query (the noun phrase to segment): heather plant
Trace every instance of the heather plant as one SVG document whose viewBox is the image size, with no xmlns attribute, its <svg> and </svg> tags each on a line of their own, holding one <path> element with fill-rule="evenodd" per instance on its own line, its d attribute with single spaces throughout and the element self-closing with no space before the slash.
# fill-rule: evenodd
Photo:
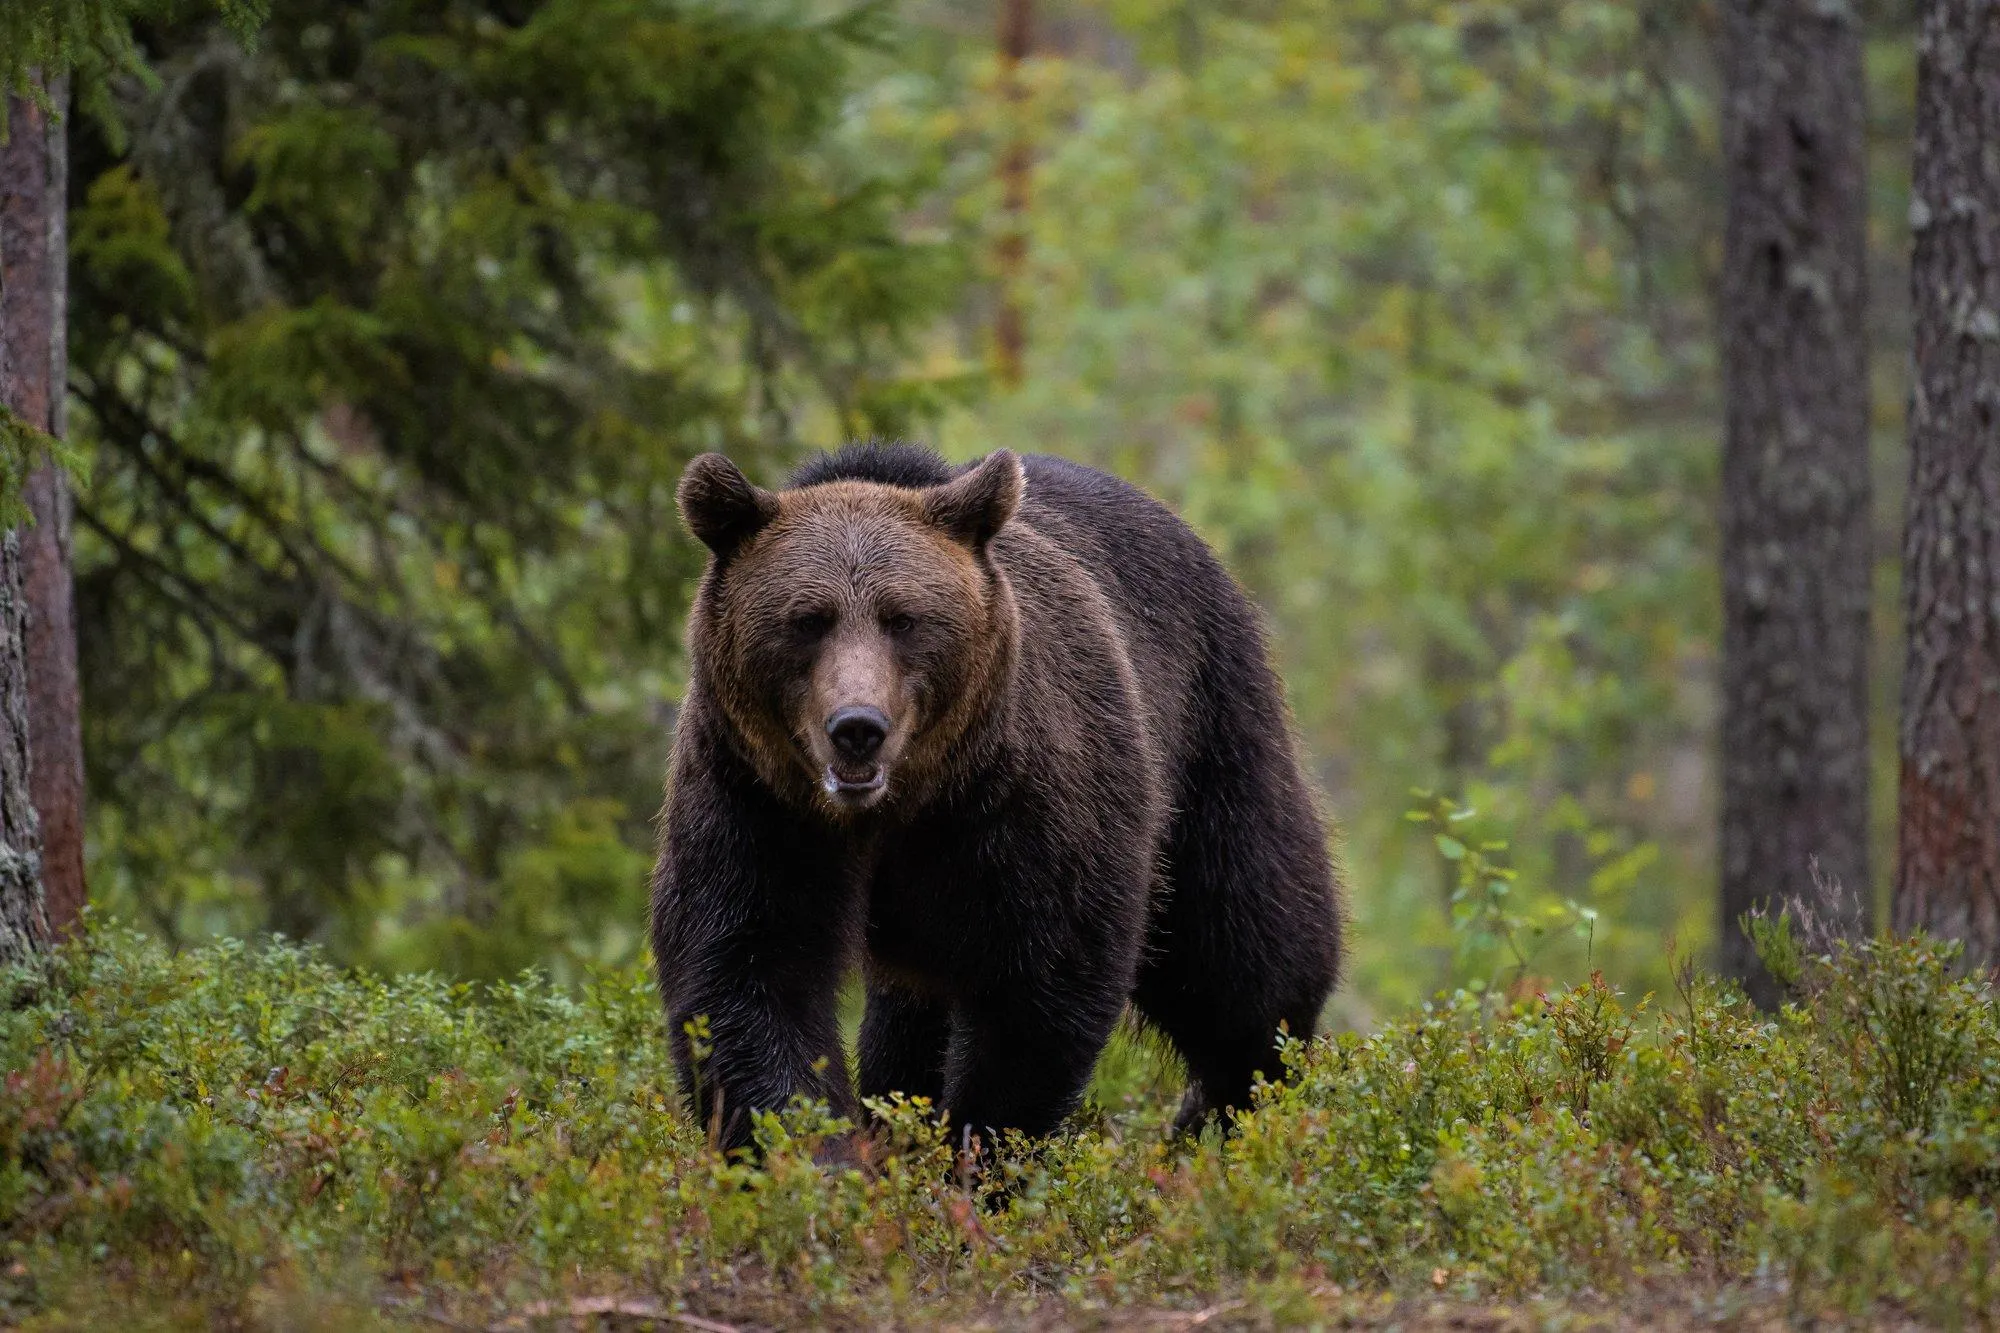
<svg viewBox="0 0 2000 1333">
<path fill-rule="evenodd" d="M 1228 1308 L 1247 1320 L 1311 1322 L 1374 1294 L 1575 1301 L 1688 1284 L 1772 1308 L 1980 1323 L 2000 1312 L 2000 1013 L 1988 984 L 1955 970 L 1953 951 L 1925 940 L 1884 940 L 1804 954 L 1793 1002 L 1773 1017 L 1688 967 L 1667 1002 L 1634 1001 L 1598 979 L 1545 993 L 1443 995 L 1378 1031 L 1289 1040 L 1286 1083 L 1266 1086 L 1230 1135 L 1168 1138 L 1177 1071 L 1149 1038 L 1122 1032 L 1073 1130 L 1041 1144 L 1010 1142 L 979 1172 L 922 1102 L 883 1102 L 865 1140 L 816 1106 L 762 1119 L 757 1158 L 724 1157 L 681 1109 L 651 982 L 640 970 L 599 971 L 566 988 L 534 974 L 487 986 L 343 970 L 309 947 L 225 941 L 176 954 L 139 935 L 104 926 L 42 970 L 11 973 L 0 1031 L 0 1295 L 8 1322 L 66 1328 L 137 1301 L 170 1323 L 489 1320 L 520 1309 L 583 1310 L 588 1299 L 762 1322 L 874 1323 L 957 1314 L 1047 1320 L 1129 1307 Z"/>
</svg>

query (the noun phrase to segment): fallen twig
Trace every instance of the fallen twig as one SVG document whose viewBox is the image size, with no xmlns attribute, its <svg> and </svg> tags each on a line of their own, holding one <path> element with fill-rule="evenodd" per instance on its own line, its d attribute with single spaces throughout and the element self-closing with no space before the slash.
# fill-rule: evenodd
<svg viewBox="0 0 2000 1333">
<path fill-rule="evenodd" d="M 1186 1317 L 1184 1327 L 1191 1328 L 1201 1326 L 1217 1316 L 1228 1313 L 1247 1304 L 1244 1298 L 1235 1298 L 1211 1305 Z"/>
</svg>

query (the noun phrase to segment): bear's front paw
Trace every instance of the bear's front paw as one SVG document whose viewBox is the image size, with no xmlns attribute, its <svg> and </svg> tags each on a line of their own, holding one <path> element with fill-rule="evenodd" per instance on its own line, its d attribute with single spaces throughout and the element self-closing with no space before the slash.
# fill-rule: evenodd
<svg viewBox="0 0 2000 1333">
<path fill-rule="evenodd" d="M 826 1136 L 814 1150 L 813 1159 L 816 1165 L 829 1170 L 858 1170 L 870 1176 L 874 1174 L 882 1157 L 882 1146 L 876 1135 L 861 1129 Z"/>
</svg>

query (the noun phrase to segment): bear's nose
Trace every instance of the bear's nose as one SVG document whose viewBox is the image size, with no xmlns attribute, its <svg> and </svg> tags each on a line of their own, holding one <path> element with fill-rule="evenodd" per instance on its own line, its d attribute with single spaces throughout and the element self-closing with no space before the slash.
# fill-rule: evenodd
<svg viewBox="0 0 2000 1333">
<path fill-rule="evenodd" d="M 880 710 L 864 705 L 852 705 L 836 710 L 828 721 L 827 734 L 842 759 L 852 763 L 862 763 L 870 760 L 877 754 L 887 737 L 889 725 L 887 717 Z"/>
</svg>

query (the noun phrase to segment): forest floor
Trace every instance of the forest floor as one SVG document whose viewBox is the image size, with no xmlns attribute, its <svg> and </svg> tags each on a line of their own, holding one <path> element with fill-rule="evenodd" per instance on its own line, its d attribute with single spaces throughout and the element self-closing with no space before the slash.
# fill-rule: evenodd
<svg viewBox="0 0 2000 1333">
<path fill-rule="evenodd" d="M 1878 1302 L 1858 1310 L 1801 1309 L 1772 1284 L 1713 1285 L 1687 1281 L 1637 1283 L 1613 1297 L 1588 1293 L 1493 1300 L 1350 1292 L 1325 1284 L 1286 1293 L 1281 1301 L 1262 1291 L 1221 1299 L 1193 1308 L 1079 1305 L 1057 1299 L 961 1303 L 946 1301 L 828 1317 L 773 1290 L 755 1298 L 740 1292 L 684 1293 L 678 1304 L 636 1295 L 536 1302 L 512 1311 L 426 1306 L 415 1299 L 391 1301 L 379 1311 L 403 1326 L 500 1333 L 534 1330 L 696 1330 L 700 1333 L 744 1333 L 805 1327 L 868 1329 L 919 1328 L 958 1333 L 1180 1333 L 1184 1330 L 1262 1330 L 1300 1328 L 1399 1331 L 1403 1333 L 1584 1333 L 1588 1330 L 1792 1332 L 1801 1328 L 1928 1329 L 1935 1325 L 1891 1304 Z"/>
<path fill-rule="evenodd" d="M 1743 1331 L 1854 1328 L 1915 1331 L 1939 1326 L 1891 1303 L 1875 1302 L 1859 1309 L 1801 1308 L 1770 1283 L 1711 1284 L 1683 1281 L 1638 1281 L 1612 1296 L 1596 1293 L 1524 1296 L 1506 1300 L 1346 1291 L 1327 1283 L 1278 1293 L 1255 1290 L 1189 1307 L 1081 1304 L 1057 1298 L 953 1299 L 858 1305 L 835 1311 L 816 1307 L 781 1289 L 685 1290 L 670 1300 L 636 1293 L 534 1300 L 509 1307 L 455 1288 L 432 1293 L 406 1288 L 378 1292 L 372 1301 L 327 1300 L 326 1294 L 270 1289 L 224 1318 L 199 1303 L 159 1302 L 119 1285 L 29 1319 L 23 1327 L 46 1329 L 208 1327 L 211 1322 L 296 1330 L 367 1329 L 456 1330 L 460 1333 L 637 1333 L 641 1330 L 693 1330 L 697 1333 L 756 1333 L 797 1328 L 945 1330 L 949 1333 L 1181 1333 L 1185 1330 L 1347 1329 L 1432 1333 L 1583 1333 L 1588 1330 Z"/>
<path fill-rule="evenodd" d="M 102 925 L 88 943 L 0 981 L 0 1327 L 30 1328 L 469 1329 L 916 1327 L 1139 1330 L 1296 1327 L 1510 1329 L 2000 1326 L 2000 1002 L 1927 941 L 1881 941 L 1813 957 L 1778 938 L 1769 958 L 1794 995 L 1780 1015 L 1756 1013 L 1731 988 L 1688 970 L 1671 1000 L 1630 1002 L 1599 981 L 1516 999 L 1446 995 L 1375 1032 L 1288 1043 L 1286 1073 L 1226 1135 L 1168 1136 L 1179 1073 L 1143 1033 L 1120 1032 L 1073 1127 L 1043 1143 L 1006 1142 L 985 1175 L 969 1174 L 923 1103 L 876 1104 L 877 1128 L 852 1166 L 820 1166 L 829 1138 L 851 1128 L 807 1105 L 762 1121 L 758 1160 L 720 1155 L 679 1107 L 655 992 L 643 972 L 606 973 L 566 987 L 533 975 L 496 986 L 351 972 L 295 946 L 228 941 L 179 952 Z"/>
</svg>

